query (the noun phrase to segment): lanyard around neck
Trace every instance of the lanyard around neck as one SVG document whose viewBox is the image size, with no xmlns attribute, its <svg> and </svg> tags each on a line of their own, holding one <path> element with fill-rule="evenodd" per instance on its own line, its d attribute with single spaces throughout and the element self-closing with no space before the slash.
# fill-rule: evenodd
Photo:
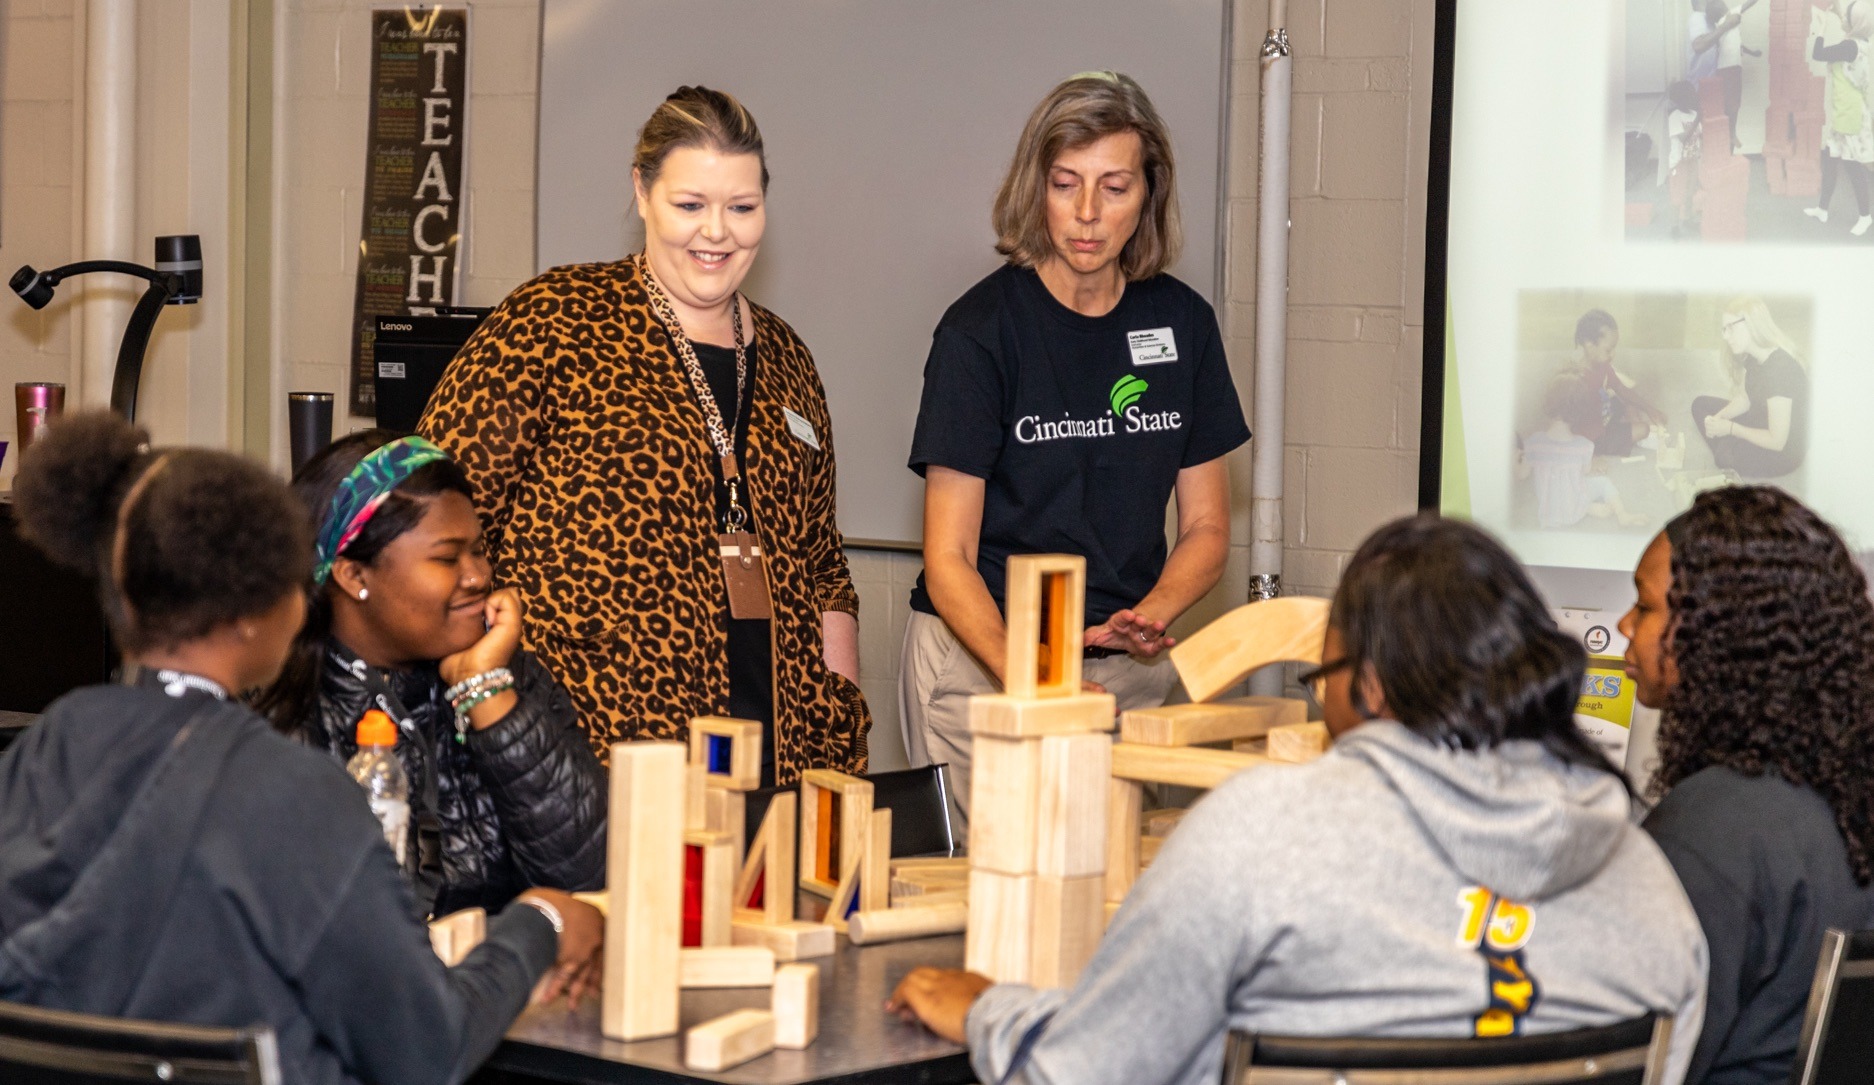
<svg viewBox="0 0 1874 1085">
<path fill-rule="evenodd" d="M 736 370 L 736 396 L 732 421 L 725 422 L 695 350 L 666 294 L 652 272 L 647 258 L 641 253 L 634 257 L 641 274 L 653 313 L 664 327 L 674 349 L 682 361 L 705 418 L 706 433 L 720 460 L 729 498 L 723 526 L 725 531 L 736 532 L 743 530 L 748 518 L 739 496 L 739 463 L 734 446 L 734 434 L 740 423 L 747 364 L 739 297 L 732 297 L 730 302 Z"/>
</svg>

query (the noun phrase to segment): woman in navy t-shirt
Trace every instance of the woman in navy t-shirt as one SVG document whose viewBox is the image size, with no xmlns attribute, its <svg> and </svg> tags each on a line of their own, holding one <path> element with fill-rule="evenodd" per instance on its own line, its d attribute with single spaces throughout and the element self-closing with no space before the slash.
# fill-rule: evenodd
<svg viewBox="0 0 1874 1085">
<path fill-rule="evenodd" d="M 1071 553 L 1087 558 L 1086 678 L 1116 695 L 1121 709 L 1161 704 L 1176 676 L 1160 653 L 1172 643 L 1165 628 L 1218 582 L 1229 544 L 1229 480 L 1223 456 L 1249 438 L 1211 305 L 1166 271 L 1180 244 L 1172 151 L 1166 129 L 1141 87 L 1127 76 L 1102 71 L 1075 76 L 1055 88 L 1030 116 L 995 203 L 997 249 L 1008 261 L 954 302 L 935 330 L 909 466 L 925 477 L 924 571 L 912 595 L 900 680 L 901 719 L 912 764 L 948 762 L 959 830 L 967 829 L 970 749 L 967 697 L 1001 689 L 1004 666 L 1005 561 L 1015 553 Z M 1167 553 L 1164 512 L 1176 492 L 1177 540 Z"/>
</svg>

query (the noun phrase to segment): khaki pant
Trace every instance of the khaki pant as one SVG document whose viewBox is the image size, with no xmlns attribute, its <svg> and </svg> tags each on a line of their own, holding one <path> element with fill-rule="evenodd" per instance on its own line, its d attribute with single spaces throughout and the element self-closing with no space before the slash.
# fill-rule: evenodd
<svg viewBox="0 0 1874 1085">
<path fill-rule="evenodd" d="M 971 739 L 967 723 L 968 698 L 972 695 L 1001 692 L 1001 686 L 961 644 L 938 616 L 912 611 L 906 628 L 898 690 L 904 742 L 911 767 L 947 762 L 954 835 L 959 844 L 967 843 L 970 787 Z M 1163 654 L 1149 662 L 1123 656 L 1084 660 L 1083 678 L 1098 683 L 1115 696 L 1119 711 L 1162 705 L 1176 681 L 1176 671 Z"/>
</svg>

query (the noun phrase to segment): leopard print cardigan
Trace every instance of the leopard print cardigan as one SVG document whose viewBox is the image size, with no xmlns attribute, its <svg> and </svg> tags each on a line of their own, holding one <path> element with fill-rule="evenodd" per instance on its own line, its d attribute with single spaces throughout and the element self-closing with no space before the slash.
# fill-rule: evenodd
<svg viewBox="0 0 1874 1085">
<path fill-rule="evenodd" d="M 693 716 L 727 713 L 727 602 L 716 545 L 714 455 L 681 362 L 651 311 L 640 274 L 627 262 L 556 267 L 516 290 L 489 317 L 446 369 L 418 429 L 457 458 L 472 482 L 497 578 L 519 589 L 527 611 L 526 643 L 567 687 L 602 759 L 615 741 L 651 738 L 685 740 Z M 767 309 L 751 305 L 758 354 L 745 464 L 753 527 L 770 559 L 776 781 L 789 784 L 807 767 L 865 771 L 870 715 L 859 688 L 824 664 L 822 614 L 834 610 L 857 615 L 858 604 L 835 521 L 835 458 L 824 391 L 808 349 L 791 328 Z M 789 431 L 784 408 L 811 423 L 819 449 Z"/>
</svg>

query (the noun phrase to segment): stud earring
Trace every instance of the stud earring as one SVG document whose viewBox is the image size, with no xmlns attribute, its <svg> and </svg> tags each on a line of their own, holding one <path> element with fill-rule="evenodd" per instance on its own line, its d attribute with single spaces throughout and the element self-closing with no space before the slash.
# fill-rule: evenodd
<svg viewBox="0 0 1874 1085">
<path fill-rule="evenodd" d="M 368 588 L 361 588 L 357 597 L 358 601 L 362 603 L 366 601 L 369 596 L 369 592 Z"/>
</svg>

